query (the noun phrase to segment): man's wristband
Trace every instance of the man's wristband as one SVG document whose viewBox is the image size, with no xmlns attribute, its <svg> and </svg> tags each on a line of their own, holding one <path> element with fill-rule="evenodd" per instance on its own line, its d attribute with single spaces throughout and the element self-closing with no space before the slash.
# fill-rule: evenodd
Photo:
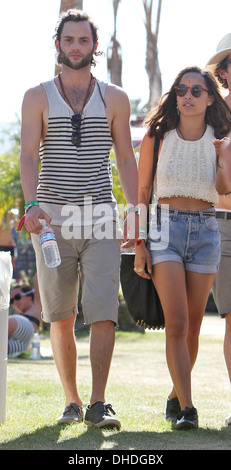
<svg viewBox="0 0 231 470">
<path fill-rule="evenodd" d="M 39 202 L 36 200 L 32 200 L 34 201 L 31 201 L 25 204 L 24 208 L 25 210 L 26 211 L 29 207 L 34 206 L 39 206 Z"/>
<path fill-rule="evenodd" d="M 22 228 L 25 222 L 26 215 L 31 208 L 31 207 L 35 206 L 39 206 L 39 205 L 38 201 L 34 200 L 32 201 L 31 201 L 25 204 L 24 209 L 25 209 L 25 213 L 19 222 L 18 226 L 17 231 L 21 231 Z"/>
</svg>

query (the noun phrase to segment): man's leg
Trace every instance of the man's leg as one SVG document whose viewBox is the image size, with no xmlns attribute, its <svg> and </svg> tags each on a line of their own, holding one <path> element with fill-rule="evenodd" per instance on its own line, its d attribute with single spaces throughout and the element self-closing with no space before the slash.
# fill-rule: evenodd
<svg viewBox="0 0 231 470">
<path fill-rule="evenodd" d="M 100 322 L 96 322 L 91 325 L 90 350 L 90 356 L 92 371 L 92 393 L 90 403 L 92 405 L 98 401 L 105 402 L 105 392 L 112 356 L 114 347 L 115 339 L 115 324 L 111 321 L 102 321 Z"/>
<path fill-rule="evenodd" d="M 231 383 L 231 313 L 229 313 L 225 315 L 226 327 L 224 341 L 224 355 L 228 372 L 230 381 Z"/>
<path fill-rule="evenodd" d="M 51 323 L 50 337 L 55 361 L 61 380 L 64 390 L 66 398 L 66 406 L 71 403 L 75 403 L 79 406 L 82 407 L 82 402 L 78 394 L 76 380 L 77 355 L 76 344 L 74 334 L 74 327 L 75 317 L 73 316 L 67 319 Z"/>
<path fill-rule="evenodd" d="M 225 315 L 226 327 L 224 341 L 224 355 L 228 372 L 230 381 L 231 384 L 231 313 L 229 313 Z M 231 425 L 231 415 L 226 418 L 225 423 L 227 425 Z"/>
<path fill-rule="evenodd" d="M 115 324 L 111 321 L 100 321 L 92 324 L 91 327 L 90 355 L 92 371 L 92 392 L 90 404 L 87 408 L 85 416 L 85 423 L 90 426 L 94 426 L 100 428 L 115 428 L 120 429 L 121 425 L 120 421 L 114 417 L 115 413 L 111 405 L 105 404 L 105 392 L 115 341 Z"/>
<path fill-rule="evenodd" d="M 120 246 L 118 240 L 102 239 L 93 239 L 88 242 L 84 251 L 81 256 L 81 271 L 82 293 L 81 300 L 85 322 L 91 325 L 90 348 L 90 356 L 92 371 L 92 392 L 90 400 L 90 404 L 87 408 L 85 416 L 85 423 L 90 426 L 115 428 L 120 429 L 121 423 L 113 417 L 115 413 L 111 405 L 105 404 L 105 393 L 115 341 L 115 326 L 118 320 L 118 300 L 119 278 L 120 256 Z"/>
</svg>

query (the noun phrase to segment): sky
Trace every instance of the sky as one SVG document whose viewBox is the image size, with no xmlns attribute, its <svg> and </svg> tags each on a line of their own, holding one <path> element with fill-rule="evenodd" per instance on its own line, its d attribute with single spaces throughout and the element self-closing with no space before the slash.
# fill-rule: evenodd
<svg viewBox="0 0 231 470">
<path fill-rule="evenodd" d="M 57 19 L 59 14 L 60 0 L 11 0 L 7 2 L 1 2 L 1 25 L 0 32 L 1 54 L 0 91 L 1 96 L 0 105 L 0 127 L 5 126 L 15 121 L 17 115 L 21 117 L 21 106 L 24 94 L 27 89 L 37 85 L 42 82 L 53 78 L 55 65 L 55 52 L 53 36 Z M 221 38 L 231 31 L 230 17 L 231 13 L 231 0 L 224 0 L 220 2 L 212 0 L 162 0 L 162 8 L 158 43 L 159 61 L 162 77 L 163 94 L 168 91 L 178 72 L 187 66 L 194 65 L 204 67 L 209 58 L 215 54 L 217 45 Z M 142 105 L 148 101 L 148 79 L 145 69 L 145 54 L 146 34 L 144 24 L 143 0 L 121 0 L 117 18 L 117 38 L 122 47 L 123 57 L 123 64 L 122 85 L 130 99 L 140 99 Z M 83 0 L 83 8 L 94 20 L 99 28 L 99 50 L 106 52 L 113 29 L 113 15 L 112 0 Z M 106 57 L 98 58 L 98 64 L 93 71 L 95 76 L 101 80 L 108 81 Z M 155 7 L 153 14 L 153 29 L 155 26 Z M 154 7 L 158 1 L 154 0 Z"/>
</svg>

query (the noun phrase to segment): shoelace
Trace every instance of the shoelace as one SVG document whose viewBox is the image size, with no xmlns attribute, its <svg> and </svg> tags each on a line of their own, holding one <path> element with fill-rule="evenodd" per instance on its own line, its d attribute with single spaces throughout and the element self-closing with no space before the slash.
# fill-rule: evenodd
<svg viewBox="0 0 231 470">
<path fill-rule="evenodd" d="M 196 410 L 193 406 L 192 408 L 186 407 L 185 410 L 182 410 L 182 416 L 183 416 L 189 419 L 194 417 L 196 412 Z"/>
<path fill-rule="evenodd" d="M 110 411 L 114 416 L 116 414 L 113 409 L 111 404 L 104 404 L 105 411 L 108 415 Z"/>
<path fill-rule="evenodd" d="M 74 403 L 72 403 L 68 405 L 65 409 L 63 413 L 63 415 L 65 415 L 71 411 L 72 407 L 78 415 L 79 414 L 81 413 L 81 408 L 77 405 Z"/>
</svg>

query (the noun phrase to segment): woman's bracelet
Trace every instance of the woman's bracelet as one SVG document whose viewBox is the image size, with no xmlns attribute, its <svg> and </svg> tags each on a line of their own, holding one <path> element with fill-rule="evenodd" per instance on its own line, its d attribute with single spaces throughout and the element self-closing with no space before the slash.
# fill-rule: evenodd
<svg viewBox="0 0 231 470">
<path fill-rule="evenodd" d="M 143 239 L 137 239 L 136 243 L 135 241 L 135 246 L 139 246 L 143 241 L 145 244 L 145 239 L 141 238 Z"/>
</svg>

